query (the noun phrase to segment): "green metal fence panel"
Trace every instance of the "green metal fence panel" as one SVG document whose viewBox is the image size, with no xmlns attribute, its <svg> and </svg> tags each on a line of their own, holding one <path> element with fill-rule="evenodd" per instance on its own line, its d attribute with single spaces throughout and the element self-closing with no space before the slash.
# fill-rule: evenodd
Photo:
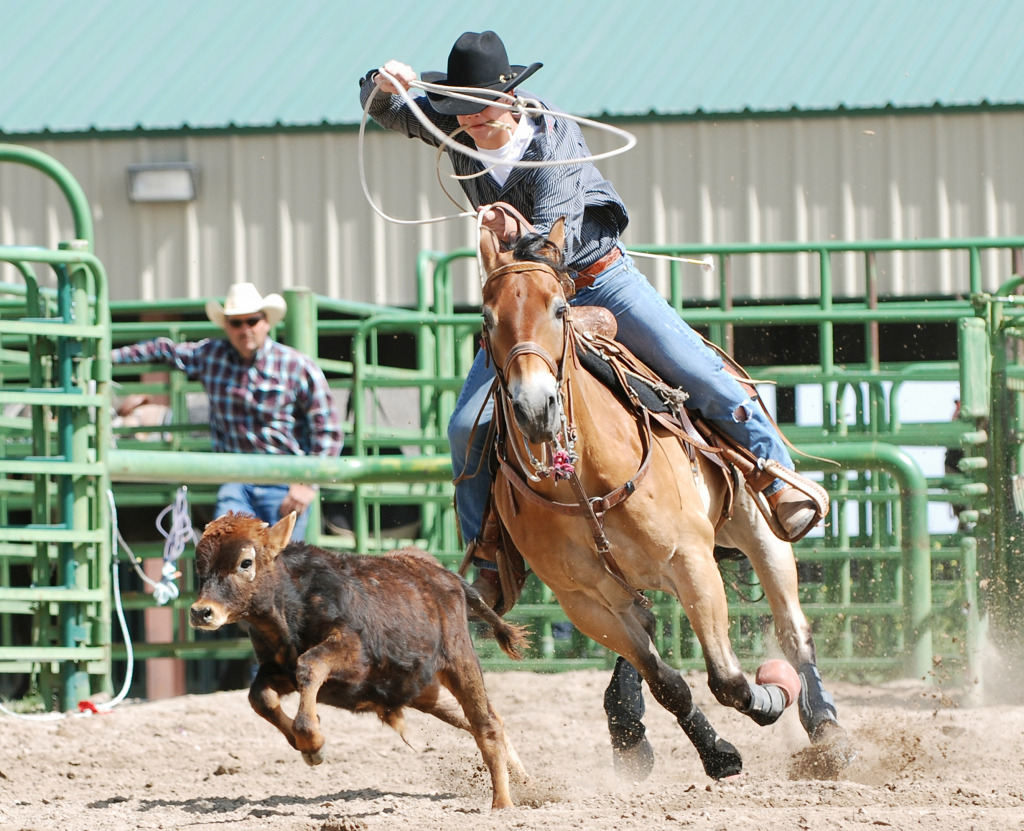
<svg viewBox="0 0 1024 831">
<path fill-rule="evenodd" d="M 995 248 L 1018 258 L 1024 238 L 660 247 L 648 252 L 716 259 L 722 294 L 717 305 L 694 306 L 687 300 L 684 272 L 677 262 L 670 267 L 670 300 L 686 319 L 728 350 L 748 328 L 798 327 L 816 347 L 798 363 L 764 364 L 754 372 L 783 391 L 811 390 L 821 413 L 816 423 L 783 422 L 802 469 L 822 480 L 833 498 L 833 511 L 822 530 L 798 544 L 802 603 L 814 627 L 821 666 L 834 675 L 930 677 L 939 666 L 963 679 L 980 675 L 980 638 L 992 620 L 1008 618 L 1008 598 L 1022 580 L 1020 512 L 1024 503 L 1020 443 L 1024 388 L 1018 279 L 992 297 L 980 294 L 981 251 Z M 171 506 L 181 485 L 187 485 L 193 518 L 200 529 L 218 483 L 227 480 L 320 482 L 322 502 L 309 539 L 331 549 L 372 553 L 407 544 L 420 545 L 454 568 L 463 557 L 453 507 L 446 424 L 478 342 L 479 314 L 454 309 L 450 284 L 454 265 L 474 252 L 423 253 L 417 266 L 420 301 L 414 310 L 358 304 L 288 289 L 289 313 L 274 335 L 317 358 L 346 413 L 347 452 L 340 460 L 210 454 L 207 427 L 194 405 L 204 397 L 198 385 L 161 367 L 116 367 L 117 398 L 137 392 L 164 401 L 168 417 L 157 424 L 110 426 L 109 346 L 164 335 L 180 340 L 215 335 L 199 301 L 114 304 L 108 313 L 100 264 L 74 247 L 58 252 L 5 248 L 5 259 L 17 263 L 25 283 L 0 293 L 0 397 L 30 406 L 30 415 L 4 415 L 0 425 L 0 467 L 6 475 L 0 490 L 0 574 L 11 593 L 0 596 L 0 669 L 44 675 L 81 647 L 81 661 L 68 661 L 70 680 L 96 669 L 109 687 L 109 654 L 125 659 L 128 647 L 110 643 L 109 522 L 102 497 L 108 485 L 124 532 L 137 518 Z M 532 578 L 511 618 L 534 629 L 529 668 L 610 666 L 611 656 L 568 626 L 549 591 Z M 874 284 L 882 257 L 933 251 L 959 251 L 963 260 L 963 299 L 880 298 Z M 729 289 L 737 262 L 764 256 L 804 257 L 817 269 L 819 301 L 738 306 Z M 134 643 L 138 658 L 175 657 L 202 665 L 251 654 L 244 638 L 205 639 L 184 622 L 195 589 L 187 550 L 180 564 L 180 594 L 168 601 L 174 625 L 168 643 Z M 749 566 L 725 563 L 735 648 L 742 658 L 758 658 L 771 648 L 770 615 Z M 958 357 L 941 360 L 887 360 L 886 326 L 955 326 Z M 900 413 L 899 393 L 928 380 L 960 384 L 961 410 L 956 420 L 914 422 Z M 658 596 L 658 647 L 676 667 L 702 667 L 700 649 L 677 602 Z M 22 652 L 11 622 L 20 609 L 44 617 L 60 603 L 55 597 L 83 605 Z M 836 300 L 831 291 L 833 257 L 859 257 L 864 273 L 865 297 Z M 959 466 L 941 476 L 924 476 L 903 448 L 915 446 L 964 450 Z M 933 503 L 955 505 L 963 522 L 955 534 L 929 536 L 926 513 Z M 140 581 L 128 580 L 121 600 L 129 616 L 155 607 Z M 131 547 L 144 560 L 160 560 L 164 547 L 154 533 L 136 530 Z M 64 290 L 50 295 L 38 288 L 34 267 L 62 268 Z M 841 334 L 857 331 L 862 357 L 838 360 Z M 27 568 L 36 580 L 53 572 L 62 580 L 14 588 L 9 577 Z M 477 645 L 488 668 L 510 666 L 487 640 Z M 85 686 L 73 679 L 60 690 L 68 702 Z M 55 512 L 68 519 L 61 528 L 48 520 Z M 137 621 L 130 637 L 146 638 Z M 27 510 L 33 521 L 16 521 Z"/>
<path fill-rule="evenodd" d="M 876 362 L 878 366 L 811 366 L 770 368 L 781 384 L 814 384 L 828 401 L 829 422 L 812 427 L 786 426 L 802 447 L 842 463 L 842 475 L 825 465 L 823 475 L 835 501 L 834 519 L 820 538 L 805 541 L 798 553 L 808 575 L 803 589 L 809 615 L 816 624 L 824 664 L 852 672 L 927 675 L 937 651 L 953 649 L 954 660 L 965 661 L 956 636 L 934 644 L 929 569 L 960 558 L 959 542 L 932 540 L 922 528 L 929 499 L 951 497 L 920 474 L 899 448 L 899 443 L 957 444 L 964 424 L 904 424 L 892 401 L 892 390 L 916 380 L 956 380 L 960 371 L 956 362 L 901 364 Z M 354 396 L 349 441 L 355 455 L 335 463 L 307 460 L 248 460 L 242 463 L 248 477 L 270 482 L 294 477 L 322 483 L 326 497 L 339 493 L 355 505 L 351 538 L 336 538 L 324 527 L 319 543 L 344 550 L 377 551 L 406 542 L 421 544 L 452 567 L 462 558 L 451 505 L 450 471 L 443 428 L 471 356 L 480 317 L 474 313 L 385 310 L 379 314 L 333 319 L 320 307 L 316 327 L 319 338 L 342 336 L 351 340 L 345 361 L 320 354 L 320 361 L 338 391 Z M 536 630 L 534 665 L 548 667 L 605 664 L 610 659 L 603 650 L 574 635 L 545 588 L 531 582 L 522 603 L 509 615 Z M 161 465 L 157 451 L 115 450 L 109 456 L 114 479 L 141 482 L 160 476 L 197 485 L 221 481 L 239 460 L 206 454 L 206 458 L 180 455 Z M 937 310 L 926 305 L 901 303 L 898 308 L 835 310 L 830 317 L 818 309 L 766 308 L 731 310 L 732 325 L 759 325 L 804 317 L 821 326 L 852 319 L 866 325 L 886 320 L 934 320 Z M 765 604 L 742 599 L 759 595 L 755 586 L 731 592 L 736 644 L 742 656 L 764 653 L 769 617 Z M 677 603 L 660 598 L 656 608 L 667 624 L 658 644 L 678 666 L 698 667 L 703 660 Z M 418 404 L 419 421 L 410 435 L 378 420 L 372 397 L 382 390 L 409 390 Z M 382 506 L 404 501 L 420 506 L 422 521 L 414 537 L 396 539 L 381 533 L 375 518 Z M 416 363 L 410 369 L 382 363 L 381 341 L 400 335 L 416 339 Z M 853 424 L 839 417 L 839 402 L 848 390 L 859 396 Z M 941 308 L 938 319 L 955 321 L 975 309 L 962 302 Z M 485 643 L 479 644 L 488 666 L 507 666 Z M 402 445 L 413 445 L 413 456 L 374 456 Z M 182 630 L 181 643 L 195 636 Z M 166 655 L 182 647 L 171 644 Z M 940 595 L 948 605 L 949 590 Z"/>
<path fill-rule="evenodd" d="M 95 693 L 111 691 L 111 549 L 105 497 L 108 488 L 105 455 L 109 442 L 110 323 L 106 276 L 101 263 L 92 254 L 92 219 L 84 194 L 68 171 L 49 156 L 28 148 L 0 144 L 0 162 L 30 165 L 56 183 L 68 199 L 77 237 L 53 250 L 14 246 L 0 246 L 0 260 L 13 264 L 25 281 L 24 286 L 0 287 L 5 303 L 0 325 L 3 383 L 0 401 L 9 412 L 1 467 L 7 484 L 0 513 L 0 635 L 0 678 L 30 670 L 45 704 L 67 707 Z M 49 267 L 56 274 L 56 291 L 42 291 L 37 276 L 38 266 Z"/>
</svg>

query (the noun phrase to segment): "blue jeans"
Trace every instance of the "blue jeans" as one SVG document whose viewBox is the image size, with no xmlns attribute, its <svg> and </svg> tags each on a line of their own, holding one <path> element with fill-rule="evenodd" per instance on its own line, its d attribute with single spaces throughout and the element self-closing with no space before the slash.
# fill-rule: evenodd
<svg viewBox="0 0 1024 831">
<path fill-rule="evenodd" d="M 226 483 L 219 488 L 214 511 L 215 517 L 219 517 L 230 511 L 254 515 L 272 526 L 282 518 L 279 512 L 282 501 L 288 495 L 289 485 L 260 485 L 240 483 Z M 292 542 L 303 542 L 309 515 L 308 509 L 298 516 L 291 537 Z"/>
<path fill-rule="evenodd" d="M 602 306 L 612 311 L 618 323 L 617 339 L 668 383 L 689 393 L 687 407 L 700 411 L 705 418 L 715 422 L 722 431 L 761 458 L 772 459 L 792 470 L 793 462 L 779 434 L 759 405 L 751 401 L 746 391 L 725 368 L 722 360 L 653 288 L 626 253 L 597 276 L 592 286 L 579 290 L 570 303 L 575 306 Z M 461 391 L 447 429 L 455 477 L 481 470 L 455 487 L 461 534 L 465 544 L 476 538 L 482 528 L 484 510 L 490 486 L 490 476 L 484 456 L 486 435 L 493 408 L 487 397 L 494 375 L 482 349 L 476 356 Z M 467 445 L 480 407 L 485 407 L 471 447 Z"/>
</svg>

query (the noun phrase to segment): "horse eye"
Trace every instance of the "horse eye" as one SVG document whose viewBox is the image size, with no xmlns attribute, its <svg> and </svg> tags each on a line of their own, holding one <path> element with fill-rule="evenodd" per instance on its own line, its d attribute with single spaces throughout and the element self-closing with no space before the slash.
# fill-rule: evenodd
<svg viewBox="0 0 1024 831">
<path fill-rule="evenodd" d="M 250 570 L 253 566 L 253 560 L 247 558 L 241 561 L 239 568 L 242 570 Z"/>
<path fill-rule="evenodd" d="M 568 304 L 561 300 L 554 310 L 554 315 L 558 320 L 562 319 L 566 316 L 568 309 Z"/>
<path fill-rule="evenodd" d="M 495 318 L 492 310 L 488 307 L 483 307 L 483 314 L 484 326 L 489 329 L 493 329 L 495 324 Z"/>
</svg>

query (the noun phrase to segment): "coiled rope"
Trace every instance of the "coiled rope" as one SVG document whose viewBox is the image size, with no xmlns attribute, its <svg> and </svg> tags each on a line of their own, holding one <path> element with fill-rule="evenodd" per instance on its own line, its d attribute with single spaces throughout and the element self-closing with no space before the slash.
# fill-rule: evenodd
<svg viewBox="0 0 1024 831">
<path fill-rule="evenodd" d="M 456 98 L 512 111 L 522 115 L 538 115 L 569 119 L 581 125 L 611 133 L 624 141 L 621 146 L 605 152 L 569 159 L 547 160 L 517 160 L 510 163 L 515 168 L 536 168 L 573 165 L 588 161 L 592 162 L 622 154 L 633 148 L 637 142 L 635 134 L 615 126 L 583 117 L 550 110 L 534 99 L 521 98 L 505 92 L 497 92 L 499 99 L 481 97 L 476 89 L 435 84 L 416 79 L 410 86 Z M 451 201 L 460 207 L 445 187 L 440 177 L 440 157 L 443 150 L 448 148 L 481 162 L 486 167 L 478 173 L 467 176 L 449 175 L 456 180 L 485 174 L 494 166 L 492 159 L 467 146 L 455 141 L 454 137 L 462 128 L 450 135 L 439 129 L 426 115 L 413 96 L 393 75 L 381 69 L 377 73 L 393 85 L 419 122 L 439 141 L 438 154 L 436 162 L 440 186 Z M 477 210 L 464 210 L 457 214 L 429 218 L 401 219 L 391 216 L 378 207 L 371 194 L 366 178 L 364 144 L 370 105 L 381 89 L 375 85 L 364 106 L 358 136 L 358 158 L 361 184 L 365 198 L 375 213 L 389 222 L 402 225 L 422 225 L 463 218 L 476 218 L 478 229 L 481 223 L 481 216 L 489 207 L 483 206 Z M 705 271 L 714 271 L 714 260 L 710 257 L 699 259 L 627 250 L 629 255 L 698 265 Z"/>
<path fill-rule="evenodd" d="M 174 581 L 181 576 L 176 564 L 189 541 L 198 542 L 198 537 L 190 521 L 186 486 L 181 486 L 177 492 L 174 502 L 162 510 L 155 520 L 157 529 L 165 540 L 161 580 L 155 582 L 141 569 L 141 561 L 132 551 L 120 533 L 115 502 L 112 490 L 106 490 L 111 522 L 111 551 L 112 587 L 114 606 L 126 649 L 126 674 L 120 692 L 108 702 L 97 703 L 90 700 L 78 702 L 78 712 L 30 714 L 16 713 L 0 703 L 0 712 L 14 718 L 33 721 L 53 721 L 72 716 L 82 716 L 109 712 L 124 700 L 131 686 L 134 669 L 134 652 L 121 598 L 118 549 L 123 548 L 139 578 L 151 588 L 157 604 L 163 605 L 179 596 L 179 590 Z M 170 512 L 171 516 L 170 530 L 165 531 L 162 524 Z"/>
</svg>

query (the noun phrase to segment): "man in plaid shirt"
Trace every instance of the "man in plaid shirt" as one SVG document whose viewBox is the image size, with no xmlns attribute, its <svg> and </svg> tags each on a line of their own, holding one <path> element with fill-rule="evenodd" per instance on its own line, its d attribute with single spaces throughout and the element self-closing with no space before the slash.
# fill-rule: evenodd
<svg viewBox="0 0 1024 831">
<path fill-rule="evenodd" d="M 340 422 L 326 379 L 317 365 L 307 356 L 270 338 L 269 332 L 284 316 L 287 304 L 278 293 L 263 298 L 250 282 L 232 285 L 223 306 L 211 299 L 205 307 L 210 320 L 224 329 L 227 337 L 179 344 L 165 337 L 112 350 L 113 363 L 157 363 L 172 366 L 201 382 L 209 398 L 212 449 L 216 452 L 338 456 L 343 444 Z M 214 516 L 231 511 L 249 513 L 271 524 L 293 511 L 299 513 L 292 540 L 303 540 L 308 518 L 306 510 L 318 493 L 316 484 L 260 485 L 232 482 L 219 487 Z"/>
</svg>

